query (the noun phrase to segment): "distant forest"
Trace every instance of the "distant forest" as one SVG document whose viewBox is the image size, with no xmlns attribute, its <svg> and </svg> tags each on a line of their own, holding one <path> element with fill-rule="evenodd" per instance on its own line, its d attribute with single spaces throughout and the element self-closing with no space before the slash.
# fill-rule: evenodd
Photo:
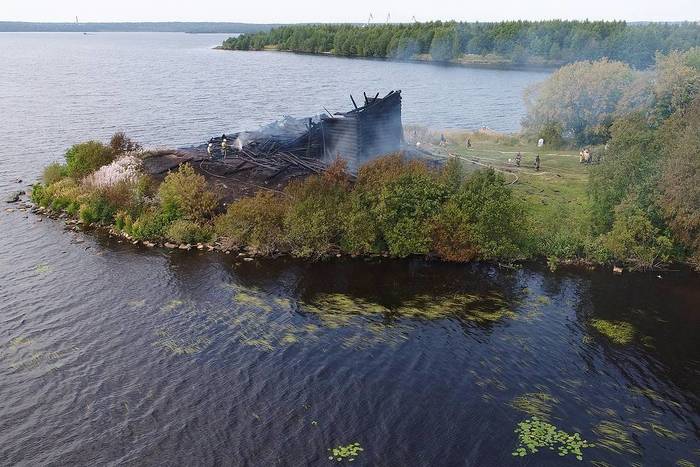
<svg viewBox="0 0 700 467">
<path fill-rule="evenodd" d="M 51 23 L 17 22 L 0 21 L 0 32 L 174 32 L 197 33 L 252 33 L 269 30 L 275 25 L 222 22 L 137 22 L 115 23 Z"/>
<path fill-rule="evenodd" d="M 637 68 L 646 68 L 654 64 L 656 52 L 683 51 L 700 44 L 700 24 L 691 22 L 677 23 L 629 23 L 621 21 L 566 21 L 557 20 L 540 22 L 518 21 L 491 23 L 434 22 L 409 24 L 359 25 L 297 25 L 276 27 L 271 30 L 244 34 L 223 42 L 223 49 L 246 50 L 261 50 L 267 48 L 306 53 L 330 53 L 334 55 L 467 62 L 473 56 L 490 57 L 494 62 L 503 61 L 514 64 L 547 65 L 560 65 L 582 60 L 596 60 L 604 57 L 625 62 Z"/>
</svg>

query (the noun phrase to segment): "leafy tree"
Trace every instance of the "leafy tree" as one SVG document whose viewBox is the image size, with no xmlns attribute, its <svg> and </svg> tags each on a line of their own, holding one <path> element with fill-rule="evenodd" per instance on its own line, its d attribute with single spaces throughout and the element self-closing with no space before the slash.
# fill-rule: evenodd
<svg viewBox="0 0 700 467">
<path fill-rule="evenodd" d="M 599 233 L 606 232 L 612 227 L 615 207 L 624 200 L 629 193 L 636 193 L 639 206 L 658 226 L 661 222 L 656 207 L 657 191 L 657 183 L 659 176 L 660 146 L 656 131 L 648 125 L 644 115 L 634 114 L 615 121 L 611 128 L 612 137 L 604 161 L 592 169 L 590 175 L 589 190 L 594 228 Z"/>
<path fill-rule="evenodd" d="M 523 239 L 525 218 L 523 208 L 513 196 L 510 188 L 506 185 L 502 176 L 491 169 L 476 172 L 466 181 L 455 195 L 449 199 L 436 217 L 434 224 L 434 249 L 443 258 L 453 261 L 470 261 L 476 258 L 486 259 L 515 258 L 520 252 L 519 242 Z"/>
<path fill-rule="evenodd" d="M 206 179 L 201 175 L 196 173 L 193 167 L 189 164 L 183 164 L 174 172 L 170 172 L 158 189 L 158 193 L 162 209 L 173 218 L 182 218 L 192 221 L 202 221 L 211 217 L 216 209 L 218 199 L 212 192 L 208 191 Z"/>
<path fill-rule="evenodd" d="M 557 121 L 562 127 L 564 136 L 572 138 L 578 144 L 596 143 L 607 139 L 608 129 L 612 122 L 614 113 L 623 94 L 635 77 L 635 72 L 626 64 L 603 59 L 595 62 L 579 62 L 562 67 L 544 82 L 529 88 L 526 94 L 527 116 L 523 123 L 526 129 L 533 133 L 539 133 L 547 125 Z"/>
<path fill-rule="evenodd" d="M 83 177 L 93 172 L 99 168 L 110 163 L 114 160 L 114 154 L 110 148 L 97 141 L 87 141 L 89 142 L 80 143 L 73 146 L 65 153 L 66 165 L 66 172 L 68 176 L 78 179 Z"/>
<path fill-rule="evenodd" d="M 663 136 L 665 157 L 660 185 L 663 195 L 658 199 L 665 218 L 676 239 L 689 249 L 696 267 L 700 267 L 700 130 L 700 98 L 698 97 L 690 108 L 676 113 L 665 123 L 661 131 Z"/>
<path fill-rule="evenodd" d="M 382 191 L 378 211 L 379 220 L 389 251 L 392 255 L 403 257 L 413 254 L 425 254 L 429 252 L 431 244 L 431 232 L 430 219 L 436 214 L 447 197 L 447 191 L 444 185 L 429 174 L 413 173 L 406 173 L 386 185 Z"/>
<path fill-rule="evenodd" d="M 655 226 L 644 211 L 638 207 L 636 203 L 628 200 L 616 207 L 612 229 L 605 237 L 606 246 L 616 259 L 622 260 L 636 269 L 652 269 L 669 260 L 672 249 L 672 243 L 669 238 L 661 234 L 659 229 Z"/>
</svg>

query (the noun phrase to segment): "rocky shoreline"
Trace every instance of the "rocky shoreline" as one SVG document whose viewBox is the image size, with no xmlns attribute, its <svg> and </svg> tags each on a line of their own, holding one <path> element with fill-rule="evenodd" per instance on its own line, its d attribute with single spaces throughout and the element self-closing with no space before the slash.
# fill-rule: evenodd
<svg viewBox="0 0 700 467">
<path fill-rule="evenodd" d="M 140 245 L 148 249 L 160 249 L 173 251 L 216 252 L 221 254 L 234 256 L 245 262 L 251 262 L 257 259 L 273 259 L 293 256 L 287 252 L 277 250 L 271 253 L 264 253 L 250 246 L 230 244 L 216 240 L 212 242 L 191 244 L 187 243 L 176 243 L 151 239 L 139 240 L 117 229 L 112 225 L 105 225 L 97 223 L 86 224 L 78 218 L 70 215 L 65 211 L 58 211 L 38 206 L 23 197 L 27 194 L 23 192 L 17 200 L 11 203 L 17 203 L 17 207 L 9 207 L 4 210 L 9 213 L 17 211 L 38 216 L 37 222 L 42 222 L 44 218 L 63 222 L 67 230 L 75 232 L 87 233 L 91 230 L 101 231 L 116 239 L 119 243 L 127 242 L 135 246 Z M 575 260 L 567 259 L 557 261 L 554 268 L 545 260 L 528 260 L 507 264 L 496 262 L 485 262 L 501 268 L 510 269 L 527 264 L 547 265 L 551 270 L 561 267 L 565 267 L 577 270 L 584 270 L 593 271 L 604 265 L 581 259 Z M 341 251 L 335 251 L 315 258 L 316 261 L 345 258 L 352 259 L 363 259 L 367 261 L 385 259 L 399 259 L 386 252 L 362 255 L 341 253 Z M 425 255 L 425 260 L 445 262 L 439 258 L 433 255 Z"/>
</svg>

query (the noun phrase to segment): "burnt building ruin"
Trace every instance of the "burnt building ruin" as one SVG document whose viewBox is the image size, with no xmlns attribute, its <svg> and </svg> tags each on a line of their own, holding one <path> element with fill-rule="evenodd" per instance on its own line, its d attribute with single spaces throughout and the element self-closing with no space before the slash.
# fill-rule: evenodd
<svg viewBox="0 0 700 467">
<path fill-rule="evenodd" d="M 348 112 L 322 116 L 320 124 L 322 137 L 323 157 L 324 161 L 331 161 L 339 156 L 346 160 L 350 169 L 354 171 L 365 162 L 377 156 L 394 152 L 400 150 L 403 139 L 403 130 L 401 116 L 401 91 L 392 91 L 381 99 L 378 93 L 373 97 L 364 96 L 364 105 L 359 108 L 351 95 L 352 102 L 355 108 Z"/>
<path fill-rule="evenodd" d="M 401 91 L 390 91 L 385 97 L 364 95 L 364 105 L 358 106 L 354 98 L 350 96 L 354 109 L 347 112 L 329 113 L 315 117 L 302 119 L 287 117 L 267 125 L 255 131 L 246 131 L 211 139 L 208 144 L 211 157 L 215 159 L 243 159 L 268 169 L 278 168 L 282 170 L 290 164 L 301 166 L 313 171 L 319 171 L 323 165 L 332 162 L 337 156 L 347 160 L 349 170 L 354 172 L 364 163 L 378 156 L 399 151 L 403 142 L 403 130 L 401 116 Z"/>
</svg>

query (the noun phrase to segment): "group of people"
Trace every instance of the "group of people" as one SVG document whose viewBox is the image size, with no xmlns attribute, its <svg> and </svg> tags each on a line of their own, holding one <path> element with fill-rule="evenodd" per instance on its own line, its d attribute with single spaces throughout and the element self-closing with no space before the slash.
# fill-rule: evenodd
<svg viewBox="0 0 700 467">
<path fill-rule="evenodd" d="M 226 158 L 228 154 L 230 147 L 227 138 L 224 133 L 221 138 L 221 141 L 220 145 L 222 158 Z M 215 148 L 214 141 L 213 137 L 209 142 L 207 146 L 207 153 L 209 158 L 213 158 L 214 148 Z"/>
<path fill-rule="evenodd" d="M 517 167 L 521 166 L 522 159 L 522 155 L 519 151 L 517 153 L 514 160 Z M 535 158 L 534 163 L 535 170 L 538 171 L 540 170 L 540 157 L 539 153 L 538 153 Z"/>
</svg>

